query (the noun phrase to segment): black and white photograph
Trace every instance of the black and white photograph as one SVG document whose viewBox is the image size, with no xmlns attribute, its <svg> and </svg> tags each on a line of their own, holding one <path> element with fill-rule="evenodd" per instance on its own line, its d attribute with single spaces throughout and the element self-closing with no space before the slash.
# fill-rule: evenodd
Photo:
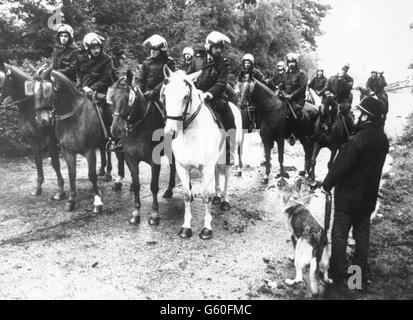
<svg viewBox="0 0 413 320">
<path fill-rule="evenodd" d="M 413 0 L 0 0 L 0 300 L 157 300 L 159 304 L 148 313 L 155 316 L 244 316 L 257 320 L 260 307 L 253 303 L 286 300 L 413 300 Z"/>
</svg>

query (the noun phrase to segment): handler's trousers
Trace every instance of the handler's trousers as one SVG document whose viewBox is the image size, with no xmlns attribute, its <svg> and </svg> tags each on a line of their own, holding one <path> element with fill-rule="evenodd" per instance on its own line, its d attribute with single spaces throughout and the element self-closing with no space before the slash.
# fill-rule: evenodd
<svg viewBox="0 0 413 320">
<path fill-rule="evenodd" d="M 332 253 L 330 261 L 329 275 L 337 283 L 344 280 L 348 274 L 346 268 L 346 251 L 350 228 L 353 227 L 353 237 L 355 241 L 355 251 L 352 263 L 352 265 L 357 265 L 361 268 L 363 281 L 368 270 L 368 257 L 370 233 L 370 219 L 371 213 L 361 212 L 357 212 L 349 213 L 336 208 L 332 231 Z"/>
</svg>

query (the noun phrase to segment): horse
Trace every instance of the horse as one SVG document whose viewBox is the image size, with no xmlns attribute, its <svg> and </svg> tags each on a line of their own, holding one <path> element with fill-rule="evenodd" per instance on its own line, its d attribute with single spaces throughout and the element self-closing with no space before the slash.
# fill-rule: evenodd
<svg viewBox="0 0 413 320">
<path fill-rule="evenodd" d="M 140 89 L 133 84 L 133 74 L 129 69 L 126 74 L 113 84 L 110 89 L 111 94 L 108 97 L 108 101 L 113 107 L 113 119 L 111 127 L 111 132 L 114 137 L 120 139 L 125 155 L 126 162 L 130 170 L 133 182 L 132 184 L 134 193 L 134 209 L 130 223 L 136 225 L 140 223 L 140 210 L 141 206 L 140 197 L 139 164 L 142 160 L 150 165 L 152 174 L 150 188 L 153 196 L 152 211 L 149 221 L 149 225 L 154 226 L 159 225 L 160 220 L 158 211 L 159 207 L 157 196 L 159 190 L 160 160 L 161 152 L 157 158 L 156 151 L 158 150 L 155 135 L 160 132 L 162 136 L 164 124 L 162 110 L 158 110 L 156 105 L 152 101 L 148 104 Z M 168 188 L 164 194 L 164 198 L 172 198 L 172 191 L 175 186 L 175 179 L 176 173 L 174 161 L 170 165 L 170 175 Z"/>
<path fill-rule="evenodd" d="M 321 112 L 316 122 L 313 139 L 314 143 L 314 148 L 311 160 L 311 169 L 309 174 L 310 180 L 315 181 L 315 168 L 318 155 L 322 148 L 327 147 L 331 152 L 328 164 L 328 169 L 331 169 L 334 160 L 339 149 L 346 141 L 350 133 L 349 131 L 353 124 L 353 119 L 349 117 L 344 118 L 340 111 L 340 109 L 333 96 L 327 96 L 323 101 L 325 113 L 324 117 L 327 121 L 323 122 L 321 118 L 322 117 Z"/>
<path fill-rule="evenodd" d="M 20 126 L 26 140 L 33 151 L 37 172 L 37 182 L 35 190 L 30 194 L 34 196 L 40 196 L 42 193 L 42 186 L 44 179 L 42 152 L 46 147 L 50 154 L 52 166 L 56 173 L 59 190 L 52 199 L 57 200 L 61 200 L 65 198 L 64 185 L 64 180 L 61 173 L 57 140 L 54 132 L 54 128 L 50 122 L 43 122 L 37 117 L 34 106 L 35 104 L 34 96 L 25 96 L 25 82 L 32 80 L 32 77 L 14 66 L 1 62 L 0 65 L 0 79 L 2 79 L 0 87 L 0 106 L 8 95 L 14 100 L 13 104 L 18 107 L 20 118 Z"/>
<path fill-rule="evenodd" d="M 278 148 L 278 158 L 280 171 L 276 178 L 281 178 L 279 182 L 279 187 L 286 184 L 285 178 L 290 178 L 284 167 L 284 140 L 289 137 L 293 132 L 299 139 L 303 147 L 305 155 L 305 163 L 304 170 L 299 173 L 303 176 L 310 173 L 311 158 L 313 147 L 312 139 L 311 139 L 314 129 L 314 124 L 318 115 L 318 111 L 314 106 L 307 103 L 302 109 L 303 119 L 300 121 L 299 128 L 295 128 L 291 125 L 291 121 L 287 118 L 289 115 L 288 107 L 284 101 L 264 84 L 255 79 L 241 83 L 240 88 L 240 104 L 241 108 L 250 103 L 255 106 L 257 114 L 261 122 L 260 135 L 264 146 L 266 171 L 261 183 L 268 184 L 271 170 L 271 151 L 274 145 L 275 140 Z"/>
<path fill-rule="evenodd" d="M 101 122 L 98 113 L 97 106 L 81 92 L 74 85 L 66 76 L 57 71 L 53 70 L 50 77 L 51 83 L 43 79 L 43 77 L 35 78 L 33 90 L 35 101 L 35 109 L 40 115 L 43 110 L 48 110 L 50 106 L 55 106 L 53 111 L 54 116 L 56 137 L 60 146 L 61 152 L 66 162 L 68 169 L 70 185 L 70 195 L 64 208 L 68 211 L 74 211 L 76 203 L 76 158 L 77 154 L 81 154 L 87 159 L 88 165 L 88 176 L 93 186 L 94 198 L 94 213 L 101 213 L 103 209 L 103 204 L 97 183 L 96 164 L 96 155 L 95 150 L 104 142 L 105 137 Z"/>
<path fill-rule="evenodd" d="M 165 81 L 161 94 L 165 106 L 166 116 L 165 135 L 172 137 L 172 150 L 176 160 L 176 169 L 182 183 L 184 191 L 183 197 L 185 204 L 185 214 L 184 223 L 179 232 L 180 238 L 188 238 L 192 237 L 191 220 L 191 202 L 193 198 L 191 190 L 190 169 L 198 169 L 202 174 L 203 201 L 205 210 L 204 227 L 199 235 L 202 240 L 212 239 L 212 234 L 210 205 L 212 200 L 214 175 L 216 193 L 212 203 L 218 204 L 221 195 L 219 186 L 220 174 L 225 170 L 225 183 L 223 195 L 224 201 L 220 203 L 223 210 L 229 210 L 230 206 L 227 191 L 230 173 L 230 166 L 224 165 L 226 156 L 226 134 L 218 125 L 212 113 L 200 96 L 200 92 L 194 85 L 193 78 L 181 71 L 173 72 L 166 65 L 164 69 Z M 234 104 L 229 103 L 235 119 L 236 132 L 230 135 L 231 140 L 235 143 L 235 147 L 239 146 L 242 133 L 241 115 L 239 110 Z"/>
</svg>

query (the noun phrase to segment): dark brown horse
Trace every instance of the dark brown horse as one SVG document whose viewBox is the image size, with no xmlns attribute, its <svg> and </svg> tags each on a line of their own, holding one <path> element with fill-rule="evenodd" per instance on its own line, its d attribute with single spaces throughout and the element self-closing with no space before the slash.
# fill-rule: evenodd
<svg viewBox="0 0 413 320">
<path fill-rule="evenodd" d="M 103 206 L 100 193 L 97 186 L 96 163 L 96 154 L 95 150 L 104 142 L 105 138 L 101 123 L 96 109 L 91 100 L 84 96 L 66 76 L 57 71 L 51 71 L 51 83 L 41 78 L 35 80 L 34 85 L 35 108 L 36 112 L 40 113 L 51 106 L 54 106 L 55 130 L 57 139 L 60 146 L 61 152 L 66 161 L 69 173 L 70 189 L 70 196 L 66 205 L 66 209 L 70 211 L 74 210 L 75 206 L 76 190 L 76 155 L 80 154 L 87 158 L 88 166 L 88 172 L 89 178 L 92 183 L 94 195 L 94 212 L 98 213 L 102 212 Z M 52 84 L 54 88 L 48 88 Z"/>
<path fill-rule="evenodd" d="M 112 93 L 110 98 L 113 108 L 113 120 L 111 128 L 112 135 L 116 138 L 120 138 L 122 146 L 125 153 L 125 159 L 131 173 L 134 196 L 134 207 L 130 224 L 140 224 L 140 210 L 141 206 L 140 197 L 139 165 L 141 161 L 145 162 L 151 166 L 151 183 L 150 188 L 153 196 L 152 211 L 149 220 L 150 225 L 159 225 L 159 206 L 157 197 L 159 190 L 160 161 L 161 149 L 158 148 L 160 139 L 163 135 L 164 122 L 162 111 L 159 106 L 152 102 L 148 103 L 139 88 L 134 86 L 132 73 L 129 69 L 126 77 L 122 77 L 118 81 L 114 83 L 110 89 Z M 175 187 L 175 177 L 176 173 L 174 161 L 170 158 L 170 175 L 168 188 L 164 194 L 164 198 L 172 198 L 172 189 Z"/>
<path fill-rule="evenodd" d="M 351 129 L 353 126 L 353 120 L 351 116 L 341 114 L 340 110 L 338 105 L 332 96 L 327 96 L 323 102 L 325 113 L 323 122 L 320 115 L 316 121 L 313 139 L 314 139 L 314 148 L 311 163 L 311 169 L 309 175 L 311 180 L 315 181 L 315 168 L 318 155 L 322 148 L 327 147 L 331 152 L 330 159 L 328 163 L 328 168 L 330 169 L 337 153 L 340 147 L 344 144 L 348 137 Z"/>
<path fill-rule="evenodd" d="M 59 190 L 53 199 L 58 200 L 63 199 L 65 195 L 64 190 L 64 181 L 61 173 L 60 166 L 57 142 L 53 127 L 50 122 L 43 122 L 37 118 L 34 105 L 35 103 L 34 96 L 25 96 L 25 82 L 32 79 L 32 77 L 15 67 L 4 63 L 0 63 L 0 78 L 2 79 L 0 87 L 0 105 L 8 95 L 15 101 L 20 113 L 20 126 L 26 140 L 34 152 L 34 156 L 37 172 L 37 183 L 36 188 L 32 195 L 39 196 L 42 192 L 42 185 L 44 181 L 44 176 L 42 158 L 42 150 L 46 148 L 49 151 L 52 165 L 56 173 L 58 182 Z"/>
<path fill-rule="evenodd" d="M 304 171 L 300 171 L 300 176 L 310 172 L 311 157 L 313 146 L 311 137 L 314 129 L 314 124 L 317 118 L 318 111 L 314 106 L 307 104 L 302 108 L 303 119 L 298 126 L 294 126 L 291 120 L 287 119 L 289 113 L 287 104 L 264 84 L 256 80 L 242 82 L 240 86 L 240 107 L 243 108 L 245 104 L 250 103 L 255 106 L 261 125 L 260 134 L 264 145 L 266 168 L 266 173 L 262 183 L 268 184 L 271 167 L 271 151 L 274 145 L 274 141 L 277 142 L 280 171 L 277 178 L 282 177 L 281 184 L 285 182 L 282 178 L 289 178 L 288 174 L 285 170 L 283 165 L 284 159 L 284 139 L 288 138 L 292 132 L 298 137 L 304 149 L 305 157 L 305 162 Z"/>
</svg>

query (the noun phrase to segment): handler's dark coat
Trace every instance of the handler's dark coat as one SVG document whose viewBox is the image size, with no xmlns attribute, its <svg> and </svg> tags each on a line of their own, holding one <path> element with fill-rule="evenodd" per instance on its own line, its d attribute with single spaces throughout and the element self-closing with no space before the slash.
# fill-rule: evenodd
<svg viewBox="0 0 413 320">
<path fill-rule="evenodd" d="M 242 69 L 239 73 L 237 79 L 238 82 L 242 82 L 245 78 L 246 75 L 249 75 L 250 80 L 251 79 L 253 78 L 261 82 L 264 82 L 265 78 L 262 72 L 258 69 L 254 67 L 253 67 L 246 69 L 247 68 L 242 68 Z"/>
<path fill-rule="evenodd" d="M 350 137 L 340 151 L 323 183 L 324 190 L 329 191 L 335 186 L 335 206 L 336 210 L 344 211 L 350 214 L 370 214 L 375 210 L 381 175 L 386 156 L 389 150 L 389 145 L 387 137 L 383 130 L 383 126 L 379 124 L 366 124 L 363 128 L 354 135 Z"/>
<path fill-rule="evenodd" d="M 308 87 L 313 90 L 317 92 L 317 91 L 321 91 L 326 85 L 327 83 L 327 79 L 323 74 L 321 77 L 317 76 L 314 77 L 309 84 Z"/>
<path fill-rule="evenodd" d="M 380 94 L 384 89 L 387 85 L 387 83 L 385 79 L 383 78 L 375 77 L 377 78 L 371 77 L 367 80 L 366 87 L 367 89 L 372 91 L 376 94 Z"/>
<path fill-rule="evenodd" d="M 228 61 L 224 57 L 219 59 L 212 59 L 210 62 L 206 62 L 201 70 L 202 70 L 195 83 L 195 86 L 202 91 L 211 93 L 213 96 L 213 101 L 221 98 L 227 86 L 228 81 L 229 77 L 229 65 Z"/>
<path fill-rule="evenodd" d="M 307 81 L 307 77 L 305 73 L 297 68 L 293 69 L 295 70 L 290 70 L 285 73 L 283 80 L 279 88 L 284 91 L 288 94 L 292 95 L 291 100 L 299 104 L 299 105 L 304 106 L 305 102 L 306 95 Z"/>
<path fill-rule="evenodd" d="M 67 76 L 72 82 L 76 82 L 76 72 L 78 60 L 79 53 L 80 51 L 78 47 L 73 42 L 65 46 L 59 44 L 55 46 L 53 51 L 52 58 L 53 63 L 52 65 L 52 69 L 60 72 Z"/>
<path fill-rule="evenodd" d="M 347 74 L 340 78 L 338 74 L 329 78 L 326 85 L 322 91 L 322 93 L 329 91 L 333 93 L 336 97 L 338 104 L 348 103 L 351 105 L 352 100 L 352 96 L 351 91 L 353 87 L 354 82 L 353 78 Z"/>
<path fill-rule="evenodd" d="M 88 55 L 83 55 L 79 64 L 80 82 L 80 87 L 88 86 L 94 91 L 101 93 L 106 94 L 108 87 L 113 83 L 114 71 L 114 67 L 112 57 L 106 54 L 107 53 L 102 53 L 99 57 L 95 58 Z"/>
<path fill-rule="evenodd" d="M 175 71 L 175 63 L 173 59 L 168 57 L 166 54 L 162 54 L 155 58 L 151 57 L 147 58 L 143 63 L 139 70 L 136 78 L 136 82 L 143 93 L 147 92 L 149 90 L 154 90 L 155 94 L 159 95 L 161 88 L 163 84 L 164 77 L 164 73 L 163 69 L 165 64 L 173 71 Z"/>
</svg>

